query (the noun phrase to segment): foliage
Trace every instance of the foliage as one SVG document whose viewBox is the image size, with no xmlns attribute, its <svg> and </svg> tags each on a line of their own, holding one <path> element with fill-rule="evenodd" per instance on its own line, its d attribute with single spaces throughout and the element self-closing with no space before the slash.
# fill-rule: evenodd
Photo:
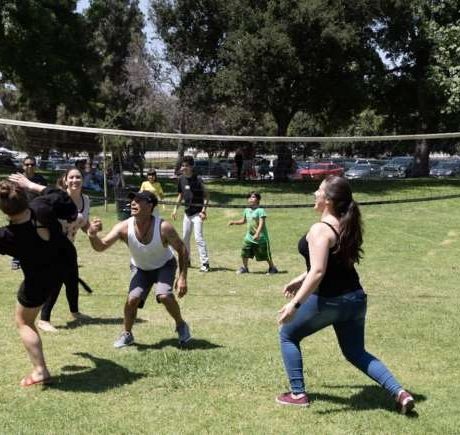
<svg viewBox="0 0 460 435">
<path fill-rule="evenodd" d="M 0 60 L 1 82 L 13 84 L 19 91 L 17 104 L 35 113 L 38 120 L 48 122 L 56 122 L 58 106 L 64 105 L 73 112 L 80 112 L 86 107 L 86 103 L 93 95 L 94 88 L 87 73 L 88 65 L 93 58 L 88 48 L 87 33 L 84 21 L 76 11 L 76 1 L 72 0 L 59 1 L 19 0 L 3 0 L 0 15 Z"/>
<path fill-rule="evenodd" d="M 167 46 L 169 59 L 172 63 L 185 62 L 186 66 L 182 71 L 180 90 L 195 88 L 195 106 L 211 107 L 221 100 L 231 105 L 243 105 L 255 113 L 271 113 L 278 127 L 277 135 L 285 135 L 290 122 L 299 110 L 310 113 L 324 112 L 331 123 L 343 121 L 356 108 L 363 97 L 363 64 L 377 62 L 376 54 L 367 38 L 371 32 L 371 20 L 363 1 L 352 5 L 334 1 L 327 8 L 322 1 L 278 1 L 248 2 L 236 0 L 228 1 L 206 1 L 180 0 L 172 3 L 167 0 L 154 0 L 153 5 L 157 27 Z"/>
<path fill-rule="evenodd" d="M 388 129 L 409 133 L 415 131 L 422 133 L 430 131 L 440 132 L 458 128 L 458 108 L 453 115 L 450 99 L 455 97 L 455 71 L 452 67 L 456 58 L 449 58 L 451 50 L 455 50 L 455 43 L 449 36 L 448 28 L 459 20 L 458 1 L 406 0 L 387 0 L 382 3 L 382 16 L 378 24 L 377 38 L 380 46 L 393 66 L 381 90 L 382 100 L 388 114 Z M 419 175 L 426 175 L 428 171 L 428 156 L 430 149 L 426 141 L 416 142 L 415 154 L 416 160 L 415 172 Z M 454 72 L 453 81 L 450 74 Z"/>
</svg>

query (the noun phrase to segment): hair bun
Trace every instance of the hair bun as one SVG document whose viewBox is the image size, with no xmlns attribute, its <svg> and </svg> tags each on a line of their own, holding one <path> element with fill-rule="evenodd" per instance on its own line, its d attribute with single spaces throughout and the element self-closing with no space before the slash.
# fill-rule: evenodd
<svg viewBox="0 0 460 435">
<path fill-rule="evenodd" d="M 3 198 L 8 198 L 11 192 L 11 186 L 5 183 L 0 183 L 0 197 Z"/>
</svg>

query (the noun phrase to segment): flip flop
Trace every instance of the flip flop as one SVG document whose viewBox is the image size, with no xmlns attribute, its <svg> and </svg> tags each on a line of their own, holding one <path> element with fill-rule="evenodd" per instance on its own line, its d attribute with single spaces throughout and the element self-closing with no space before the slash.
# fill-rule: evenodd
<svg viewBox="0 0 460 435">
<path fill-rule="evenodd" d="M 32 375 L 28 375 L 21 380 L 20 385 L 22 387 L 29 387 L 35 385 L 47 385 L 52 383 L 52 379 L 51 377 L 43 378 L 45 379 L 35 380 L 33 379 Z"/>
</svg>

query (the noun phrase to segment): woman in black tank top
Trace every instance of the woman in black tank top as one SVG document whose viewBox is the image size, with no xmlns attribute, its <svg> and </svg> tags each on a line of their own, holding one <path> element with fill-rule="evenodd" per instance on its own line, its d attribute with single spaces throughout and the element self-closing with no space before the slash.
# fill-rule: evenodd
<svg viewBox="0 0 460 435">
<path fill-rule="evenodd" d="M 341 349 L 346 359 L 367 375 L 377 382 L 395 397 L 398 410 L 404 414 L 414 408 L 414 398 L 405 391 L 384 364 L 364 349 L 364 330 L 367 301 L 354 266 L 360 260 L 362 253 L 362 228 L 360 210 L 353 198 L 351 188 L 347 180 L 341 177 L 332 176 L 325 179 L 315 193 L 315 209 L 321 216 L 320 221 L 312 226 L 307 234 L 300 239 L 298 246 L 300 254 L 305 258 L 307 271 L 290 281 L 284 288 L 284 294 L 292 300 L 279 310 L 280 340 L 283 359 L 292 390 L 275 398 L 278 403 L 285 405 L 308 406 L 309 400 L 305 392 L 305 387 L 300 342 L 303 338 L 331 325 L 333 326 Z"/>
</svg>

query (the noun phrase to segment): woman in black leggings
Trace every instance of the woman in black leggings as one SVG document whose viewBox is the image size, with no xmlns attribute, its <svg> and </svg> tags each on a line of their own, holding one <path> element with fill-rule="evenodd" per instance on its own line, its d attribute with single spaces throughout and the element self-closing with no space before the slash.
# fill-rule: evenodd
<svg viewBox="0 0 460 435">
<path fill-rule="evenodd" d="M 0 228 L 0 254 L 18 258 L 21 263 L 24 279 L 18 291 L 15 318 L 21 339 L 33 366 L 33 371 L 22 379 L 21 386 L 26 387 L 50 382 L 50 374 L 45 362 L 41 340 L 34 323 L 40 308 L 52 292 L 61 287 L 67 270 L 76 267 L 76 254 L 74 246 L 63 234 L 61 225 L 57 219 L 76 220 L 77 209 L 67 193 L 58 189 L 41 187 L 40 195 L 28 203 L 24 190 L 13 181 L 0 181 L 0 208 L 8 217 L 10 225 Z M 9 180 L 15 180 L 16 175 L 12 175 Z"/>
<path fill-rule="evenodd" d="M 73 244 L 75 237 L 79 229 L 86 233 L 89 223 L 89 219 L 90 201 L 88 196 L 82 193 L 83 176 L 78 168 L 69 168 L 61 178 L 58 183 L 58 187 L 66 191 L 76 206 L 78 211 L 78 215 L 76 220 L 71 222 L 61 221 L 63 232 Z M 80 313 L 79 308 L 79 293 L 78 266 L 76 265 L 74 269 L 68 271 L 64 282 L 66 290 L 66 295 L 71 315 L 74 320 L 79 320 L 90 319 L 87 315 Z M 52 294 L 43 306 L 37 326 L 43 331 L 56 332 L 56 328 L 50 323 L 51 313 L 56 303 L 61 290 L 59 288 L 58 291 Z M 34 189 L 39 189 L 40 185 L 28 185 Z"/>
</svg>

